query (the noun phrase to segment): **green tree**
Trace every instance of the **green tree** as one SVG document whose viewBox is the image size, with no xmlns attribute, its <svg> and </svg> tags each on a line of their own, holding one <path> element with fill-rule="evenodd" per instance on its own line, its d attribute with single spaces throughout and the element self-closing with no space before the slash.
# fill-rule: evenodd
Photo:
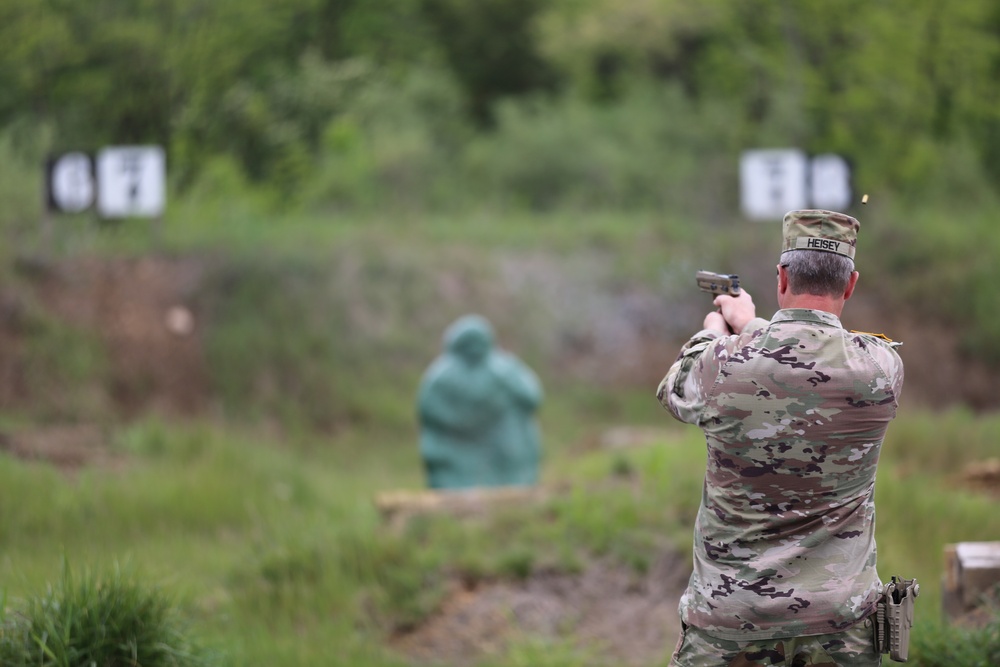
<svg viewBox="0 0 1000 667">
<path fill-rule="evenodd" d="M 424 12 L 452 70 L 466 92 L 471 113 L 481 122 L 490 123 L 494 105 L 500 98 L 554 90 L 558 83 L 556 72 L 541 54 L 535 28 L 535 21 L 547 4 L 548 0 L 482 0 L 475 2 L 460 0 L 423 0 Z"/>
</svg>

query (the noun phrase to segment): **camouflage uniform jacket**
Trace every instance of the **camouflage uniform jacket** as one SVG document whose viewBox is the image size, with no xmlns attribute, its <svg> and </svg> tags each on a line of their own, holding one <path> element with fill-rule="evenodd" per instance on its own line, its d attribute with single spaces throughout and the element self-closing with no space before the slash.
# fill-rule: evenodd
<svg viewBox="0 0 1000 667">
<path fill-rule="evenodd" d="M 846 332 L 837 316 L 816 309 L 780 309 L 769 322 L 755 317 L 739 335 L 722 336 L 707 329 L 690 338 L 657 390 L 660 402 L 679 420 L 700 426 L 706 435 L 708 453 L 703 495 L 695 527 L 694 570 L 680 605 L 681 620 L 719 638 L 743 641 L 831 633 L 845 629 L 875 610 L 880 584 L 876 569 L 873 496 L 877 462 L 886 428 L 895 415 L 903 380 L 903 365 L 892 344 L 872 335 Z"/>
</svg>

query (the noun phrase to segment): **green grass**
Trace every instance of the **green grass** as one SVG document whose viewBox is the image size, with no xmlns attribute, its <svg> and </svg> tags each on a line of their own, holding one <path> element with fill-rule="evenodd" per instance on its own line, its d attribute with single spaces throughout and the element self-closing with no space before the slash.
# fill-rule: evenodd
<svg viewBox="0 0 1000 667">
<path fill-rule="evenodd" d="M 980 629 L 958 629 L 941 624 L 932 625 L 924 624 L 913 638 L 911 645 L 921 667 L 993 667 L 1000 663 L 1000 615 L 992 624 Z"/>
<path fill-rule="evenodd" d="M 538 571 L 577 571 L 595 557 L 611 558 L 642 573 L 668 543 L 689 554 L 691 525 L 699 502 L 705 450 L 697 429 L 675 427 L 667 415 L 635 408 L 648 398 L 636 394 L 602 417 L 576 413 L 557 396 L 544 422 L 547 451 L 542 479 L 558 493 L 540 507 L 507 508 L 491 517 L 460 521 L 431 517 L 412 521 L 401 531 L 389 530 L 380 523 L 371 499 L 380 490 L 423 486 L 413 431 L 350 432 L 336 438 L 274 441 L 207 424 L 180 426 L 149 420 L 118 431 L 114 445 L 128 460 L 120 470 L 89 470 L 70 480 L 44 465 L 0 457 L 0 570 L 9 608 L 16 608 L 62 577 L 64 559 L 76 571 L 100 571 L 116 561 L 134 563 L 148 585 L 176 597 L 190 622 L 234 664 L 302 665 L 313 664 L 395 666 L 405 662 L 385 649 L 390 633 L 412 626 L 436 609 L 450 579 L 519 579 Z M 922 586 L 915 633 L 929 638 L 916 646 L 918 666 L 933 667 L 939 623 L 941 554 L 948 541 L 994 539 L 1000 529 L 993 500 L 956 490 L 948 475 L 925 464 L 943 441 L 982 442 L 952 453 L 952 466 L 992 452 L 988 439 L 999 420 L 956 412 L 931 420 L 920 414 L 903 414 L 891 428 L 900 431 L 887 445 L 877 487 L 880 574 L 918 577 Z M 587 436 L 630 415 L 652 416 L 650 423 L 664 428 L 661 443 L 621 450 L 600 449 Z M 486 664 L 570 664 L 581 655 L 571 644 L 540 644 L 528 638 Z"/>
<path fill-rule="evenodd" d="M 44 592 L 31 596 L 13 612 L 0 608 L 0 662 L 7 667 L 102 665 L 142 665 L 146 667 L 208 667 L 224 664 L 224 658 L 199 645 L 194 639 L 194 630 L 186 620 L 169 594 L 144 582 L 140 576 L 116 565 L 105 573 L 77 572 L 66 562 L 60 579 Z"/>
</svg>

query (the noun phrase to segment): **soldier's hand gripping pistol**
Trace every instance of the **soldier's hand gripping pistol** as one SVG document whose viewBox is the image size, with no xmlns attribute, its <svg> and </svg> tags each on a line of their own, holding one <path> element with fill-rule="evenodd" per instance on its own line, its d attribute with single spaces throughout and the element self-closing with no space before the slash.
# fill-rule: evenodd
<svg viewBox="0 0 1000 667">
<path fill-rule="evenodd" d="M 714 295 L 727 295 L 735 297 L 741 293 L 739 278 L 736 274 L 721 274 L 703 270 L 699 270 L 696 274 L 696 281 L 699 288 L 703 291 L 708 292 Z M 730 333 L 734 333 L 731 326 L 726 323 Z"/>
</svg>

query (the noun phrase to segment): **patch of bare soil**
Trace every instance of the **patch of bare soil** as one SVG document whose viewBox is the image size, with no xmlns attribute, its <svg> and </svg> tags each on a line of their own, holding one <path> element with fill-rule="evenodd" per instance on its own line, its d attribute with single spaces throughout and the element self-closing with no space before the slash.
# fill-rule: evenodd
<svg viewBox="0 0 1000 667">
<path fill-rule="evenodd" d="M 440 664 L 464 667 L 501 652 L 509 645 L 531 640 L 556 640 L 576 646 L 596 664 L 645 665 L 662 662 L 672 652 L 679 633 L 678 602 L 690 572 L 687 559 L 672 551 L 666 551 L 643 576 L 628 567 L 604 562 L 594 562 L 578 574 L 540 573 L 518 582 L 504 581 L 477 584 L 470 588 L 457 583 L 438 612 L 417 628 L 392 638 L 391 647 L 418 664 Z"/>
<path fill-rule="evenodd" d="M 105 342 L 111 367 L 108 390 L 118 410 L 127 416 L 150 410 L 171 414 L 190 414 L 200 411 L 208 397 L 209 385 L 202 344 L 202 329 L 196 302 L 206 269 L 205 263 L 197 258 L 146 256 L 135 258 L 79 258 L 35 267 L 35 283 L 42 301 L 51 312 L 66 321 L 97 334 Z"/>
<path fill-rule="evenodd" d="M 67 473 L 72 473 L 84 467 L 95 466 L 106 468 L 116 467 L 122 464 L 122 458 L 115 455 L 108 446 L 105 433 L 99 427 L 88 425 L 74 425 L 37 428 L 30 431 L 15 433 L 0 433 L 0 450 L 20 459 L 46 462 Z"/>
<path fill-rule="evenodd" d="M 211 380 L 205 357 L 204 334 L 211 315 L 206 297 L 206 277 L 211 271 L 210 261 L 202 257 L 154 255 L 128 258 L 79 257 L 52 262 L 21 260 L 19 269 L 33 287 L 34 297 L 55 318 L 95 334 L 104 343 L 110 368 L 97 393 L 108 398 L 116 413 L 129 417 L 151 412 L 179 415 L 202 414 L 213 399 Z M 530 312 L 545 312 L 534 328 L 508 323 L 509 345 L 517 351 L 532 339 L 553 355 L 551 367 L 567 377 L 608 387 L 655 387 L 672 362 L 685 337 L 699 326 L 707 305 L 684 290 L 684 296 L 667 297 L 639 284 L 612 289 L 588 276 L 594 262 L 568 263 L 533 256 L 503 265 L 508 293 L 490 293 L 481 305 L 484 310 L 506 310 L 496 304 L 515 301 Z M 849 302 L 842 319 L 846 328 L 881 333 L 905 343 L 899 350 L 907 369 L 902 401 L 905 406 L 939 408 L 960 404 L 981 410 L 997 408 L 994 371 L 963 355 L 955 326 L 922 317 L 917 304 L 885 303 L 876 294 L 859 293 Z M 15 406 L 21 401 L 45 402 L 44 392 L 27 395 L 31 369 L 25 367 L 21 352 L 30 334 L 18 326 L 20 306 L 13 291 L 0 289 L 0 407 Z M 458 277 L 445 271 L 436 291 L 442 300 L 473 299 L 476 295 L 453 294 Z M 759 295 L 761 314 L 769 316 L 772 305 L 764 294 Z M 364 331 L 364 317 L 347 314 Z"/>
<path fill-rule="evenodd" d="M 960 482 L 964 487 L 1000 498 L 1000 459 L 993 458 L 969 464 L 961 473 Z"/>
</svg>

